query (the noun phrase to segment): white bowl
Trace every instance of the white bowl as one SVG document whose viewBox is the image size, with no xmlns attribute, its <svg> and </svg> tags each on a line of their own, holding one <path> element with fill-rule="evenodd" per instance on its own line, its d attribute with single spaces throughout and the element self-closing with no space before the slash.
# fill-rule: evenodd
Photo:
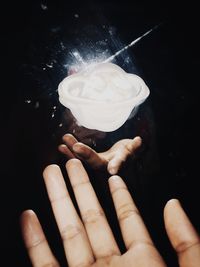
<svg viewBox="0 0 200 267">
<path fill-rule="evenodd" d="M 90 67 L 85 70 L 67 77 L 59 84 L 58 89 L 60 103 L 69 108 L 79 124 L 89 129 L 95 129 L 101 131 L 108 132 L 115 131 L 124 124 L 129 117 L 132 111 L 137 109 L 138 106 L 145 101 L 149 94 L 149 89 L 143 80 L 138 75 L 127 73 L 118 66 L 112 63 L 101 63 Z"/>
</svg>

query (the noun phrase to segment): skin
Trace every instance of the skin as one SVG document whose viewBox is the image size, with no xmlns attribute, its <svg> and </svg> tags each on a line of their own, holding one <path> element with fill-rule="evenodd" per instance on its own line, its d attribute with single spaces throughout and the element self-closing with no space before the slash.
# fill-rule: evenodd
<svg viewBox="0 0 200 267">
<path fill-rule="evenodd" d="M 63 144 L 58 147 L 59 151 L 65 155 L 69 159 L 77 158 L 89 164 L 92 168 L 97 170 L 102 169 L 107 169 L 110 175 L 117 174 L 120 169 L 127 158 L 133 156 L 139 147 L 141 146 L 142 142 L 141 138 L 138 136 L 133 139 L 123 139 L 115 143 L 111 148 L 104 152 L 98 153 L 89 146 L 84 144 L 80 142 L 71 134 L 65 134 L 63 137 Z"/>
<path fill-rule="evenodd" d="M 81 217 L 80 218 L 73 204 L 60 169 L 57 165 L 50 165 L 44 171 L 43 175 L 48 195 L 63 243 L 64 249 L 69 267 L 140 267 L 154 266 L 155 267 L 162 267 L 166 266 L 162 258 L 154 245 L 137 208 L 124 182 L 120 177 L 115 175 L 110 177 L 108 183 L 116 211 L 122 235 L 127 251 L 122 255 L 119 249 L 103 211 L 90 182 L 89 178 L 80 160 L 76 159 L 71 159 L 66 163 L 66 168 L 75 196 L 80 211 Z M 173 199 L 168 202 L 164 209 L 164 220 L 167 233 L 170 241 L 176 252 L 179 261 L 180 267 L 196 267 L 200 266 L 200 240 L 198 235 L 181 206 L 178 200 Z M 21 224 L 22 232 L 26 248 L 33 266 L 36 267 L 56 267 L 60 266 L 58 262 L 55 258 L 49 246 L 36 214 L 30 210 L 26 210 L 21 216 Z"/>
</svg>

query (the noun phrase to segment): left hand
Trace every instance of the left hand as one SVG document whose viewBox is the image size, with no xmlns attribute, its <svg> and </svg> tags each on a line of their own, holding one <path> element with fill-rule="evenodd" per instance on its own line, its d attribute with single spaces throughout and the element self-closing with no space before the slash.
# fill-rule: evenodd
<svg viewBox="0 0 200 267">
<path fill-rule="evenodd" d="M 44 179 L 49 198 L 62 240 L 64 249 L 69 267 L 145 267 L 149 266 L 156 267 L 167 267 L 155 246 L 138 210 L 123 180 L 118 176 L 113 176 L 109 178 L 109 185 L 123 239 L 127 250 L 124 254 L 121 253 L 111 229 L 86 172 L 79 160 L 74 159 L 67 162 L 66 167 L 80 213 L 80 217 L 73 204 L 60 169 L 57 165 L 51 165 L 46 168 L 44 172 Z M 170 200 L 166 205 L 164 209 L 164 219 L 166 231 L 170 241 L 177 254 L 180 267 L 200 267 L 200 241 L 199 236 L 182 208 L 177 200 Z M 22 232 L 26 247 L 33 267 L 58 267 L 60 266 L 52 252 L 35 212 L 29 210 L 24 212 L 21 217 L 21 222 Z"/>
<path fill-rule="evenodd" d="M 140 137 L 138 136 L 133 139 L 123 139 L 115 143 L 111 148 L 104 152 L 99 153 L 94 150 L 89 146 L 79 142 L 72 134 L 66 134 L 62 137 L 65 144 L 59 145 L 59 151 L 67 156 L 68 159 L 77 158 L 87 163 L 94 169 L 106 169 L 112 175 L 117 174 L 119 170 L 128 157 L 133 156 L 135 152 L 141 145 L 142 141 Z"/>
</svg>

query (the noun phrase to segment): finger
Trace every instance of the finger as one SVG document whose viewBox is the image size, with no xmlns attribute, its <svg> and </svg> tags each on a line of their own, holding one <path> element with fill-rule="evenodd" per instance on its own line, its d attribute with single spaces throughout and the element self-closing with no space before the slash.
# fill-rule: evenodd
<svg viewBox="0 0 200 267">
<path fill-rule="evenodd" d="M 141 137 L 137 136 L 135 138 L 126 144 L 126 147 L 130 155 L 134 154 L 135 151 L 141 146 L 142 142 L 142 141 Z"/>
<path fill-rule="evenodd" d="M 76 138 L 71 134 L 65 134 L 62 139 L 63 139 L 63 140 L 66 145 L 71 151 L 73 154 L 73 145 L 78 142 Z"/>
<path fill-rule="evenodd" d="M 48 194 L 58 227 L 62 238 L 65 251 L 69 266 L 89 266 L 94 260 L 91 248 L 84 228 L 71 200 L 64 181 L 60 168 L 56 165 L 49 165 L 44 171 L 44 178 Z"/>
<path fill-rule="evenodd" d="M 166 205 L 164 211 L 164 218 L 166 230 L 173 247 L 177 253 L 179 261 L 180 267 L 198 267 L 200 264 L 200 240 L 199 236 L 181 206 L 178 200 L 172 198 Z"/>
<path fill-rule="evenodd" d="M 109 226 L 104 213 L 99 203 L 93 188 L 90 182 L 87 174 L 80 161 L 76 159 L 74 159 L 67 162 L 66 166 L 67 170 L 75 195 L 81 214 L 87 233 L 93 251 L 96 258 L 101 258 L 108 257 L 114 255 L 119 255 L 120 253 L 115 240 L 113 236 L 112 232 Z"/>
<path fill-rule="evenodd" d="M 35 213 L 31 210 L 26 210 L 28 211 L 23 212 L 21 216 L 20 221 L 22 232 L 23 237 L 25 244 L 27 250 L 31 261 L 33 266 L 35 267 L 52 266 L 59 267 L 59 265 L 52 252 L 45 237 L 45 236 L 39 221 Z"/>
<path fill-rule="evenodd" d="M 65 134 L 62 139 L 63 139 L 63 140 L 65 144 L 61 144 L 58 148 L 60 152 L 67 156 L 68 159 L 71 159 L 76 157 L 76 155 L 74 155 L 73 150 L 73 145 L 78 142 L 76 138 L 73 135 L 69 134 Z"/>
<path fill-rule="evenodd" d="M 123 154 L 124 151 L 123 150 L 120 154 L 119 151 L 109 162 L 107 168 L 108 172 L 112 175 L 113 175 L 117 174 L 122 165 L 125 161 L 127 156 L 127 154 Z"/>
<path fill-rule="evenodd" d="M 68 160 L 69 159 L 75 158 L 75 156 L 67 146 L 63 144 L 61 144 L 60 146 L 59 144 L 58 150 L 62 153 L 67 156 Z"/>
<path fill-rule="evenodd" d="M 134 247 L 134 246 L 142 243 L 148 245 L 153 246 L 153 244 L 149 234 L 145 226 L 137 208 L 133 201 L 131 196 L 127 189 L 125 184 L 122 179 L 118 176 L 113 176 L 109 178 L 109 185 L 113 200 L 118 218 L 123 238 L 125 244 L 128 249 Z"/>
<path fill-rule="evenodd" d="M 134 154 L 137 149 L 141 146 L 142 140 L 139 136 L 138 136 L 133 139 L 134 140 L 126 139 L 125 138 L 124 142 L 123 144 L 120 140 L 119 143 L 121 142 L 121 146 L 117 149 L 112 158 L 109 162 L 107 167 L 108 171 L 111 175 L 113 175 L 117 174 L 119 170 L 128 157 Z"/>
<path fill-rule="evenodd" d="M 88 146 L 82 143 L 77 143 L 73 145 L 73 150 L 79 158 L 83 160 L 88 163 L 88 164 L 94 168 L 98 169 L 103 167 L 106 166 L 107 166 L 107 161 L 103 158 L 98 155 L 98 153 Z"/>
</svg>

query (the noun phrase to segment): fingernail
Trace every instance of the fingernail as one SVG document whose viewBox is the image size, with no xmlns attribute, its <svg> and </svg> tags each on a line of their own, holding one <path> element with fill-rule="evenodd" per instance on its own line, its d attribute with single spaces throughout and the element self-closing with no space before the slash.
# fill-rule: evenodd
<svg viewBox="0 0 200 267">
<path fill-rule="evenodd" d="M 126 186 L 123 181 L 121 177 L 117 175 L 114 175 L 110 177 L 109 180 L 108 180 L 111 193 L 120 188 L 126 188 Z"/>
<path fill-rule="evenodd" d="M 139 136 L 138 136 L 134 139 L 137 141 L 138 145 L 141 145 L 142 143 L 142 138 Z"/>
<path fill-rule="evenodd" d="M 116 175 L 114 175 L 110 177 L 109 180 L 109 181 L 113 183 L 113 182 L 116 183 L 120 182 L 121 180 L 120 176 Z"/>
<path fill-rule="evenodd" d="M 83 151 L 83 148 L 81 143 L 75 143 L 72 148 L 73 148 L 73 151 L 79 153 Z"/>
<path fill-rule="evenodd" d="M 112 175 L 115 175 L 117 173 L 117 169 L 112 167 L 112 168 L 109 169 L 109 173 Z"/>
<path fill-rule="evenodd" d="M 171 199 L 167 201 L 167 204 L 178 204 L 180 206 L 181 205 L 179 200 L 177 199 Z"/>
<path fill-rule="evenodd" d="M 80 147 L 79 146 L 78 147 L 76 143 L 75 146 L 74 144 L 72 148 L 74 152 L 79 152 L 80 151 Z"/>
</svg>

